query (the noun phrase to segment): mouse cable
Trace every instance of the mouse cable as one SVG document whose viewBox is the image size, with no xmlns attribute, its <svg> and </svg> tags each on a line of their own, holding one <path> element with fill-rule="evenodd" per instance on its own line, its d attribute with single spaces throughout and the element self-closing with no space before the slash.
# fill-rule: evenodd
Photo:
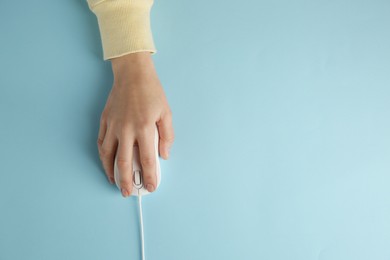
<svg viewBox="0 0 390 260">
<path fill-rule="evenodd" d="M 144 243 L 144 231 L 143 224 L 142 207 L 142 203 L 141 194 L 139 194 L 139 189 L 138 192 L 138 204 L 139 212 L 140 226 L 141 244 L 142 260 L 145 260 Z"/>
</svg>

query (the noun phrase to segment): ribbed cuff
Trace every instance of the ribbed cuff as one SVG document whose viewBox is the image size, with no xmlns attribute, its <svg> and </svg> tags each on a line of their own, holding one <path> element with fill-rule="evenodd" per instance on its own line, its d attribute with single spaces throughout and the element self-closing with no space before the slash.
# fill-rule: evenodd
<svg viewBox="0 0 390 260">
<path fill-rule="evenodd" d="M 150 22 L 150 11 L 153 4 L 153 0 L 104 0 L 92 5 L 92 4 L 88 7 L 97 15 L 102 42 L 104 60 L 106 60 L 135 52 L 148 51 L 154 54 L 157 52 L 155 46 L 152 34 Z"/>
</svg>

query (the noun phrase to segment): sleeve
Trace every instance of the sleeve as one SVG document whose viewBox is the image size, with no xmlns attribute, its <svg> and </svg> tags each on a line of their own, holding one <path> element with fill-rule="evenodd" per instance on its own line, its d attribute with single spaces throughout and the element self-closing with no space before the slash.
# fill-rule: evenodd
<svg viewBox="0 0 390 260">
<path fill-rule="evenodd" d="M 104 60 L 122 56 L 131 53 L 144 51 L 148 51 L 152 54 L 157 53 L 152 34 L 150 22 L 150 13 L 154 0 L 87 0 L 89 8 L 97 17 L 102 43 Z"/>
</svg>

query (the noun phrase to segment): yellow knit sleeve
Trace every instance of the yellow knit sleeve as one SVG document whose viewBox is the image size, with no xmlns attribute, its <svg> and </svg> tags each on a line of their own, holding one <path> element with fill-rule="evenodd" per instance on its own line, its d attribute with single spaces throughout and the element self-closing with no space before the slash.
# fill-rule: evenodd
<svg viewBox="0 0 390 260">
<path fill-rule="evenodd" d="M 154 0 L 87 0 L 89 8 L 97 16 L 102 43 L 104 60 L 106 60 L 135 52 L 148 51 L 152 54 L 157 53 L 152 34 L 150 22 L 150 13 Z"/>
</svg>

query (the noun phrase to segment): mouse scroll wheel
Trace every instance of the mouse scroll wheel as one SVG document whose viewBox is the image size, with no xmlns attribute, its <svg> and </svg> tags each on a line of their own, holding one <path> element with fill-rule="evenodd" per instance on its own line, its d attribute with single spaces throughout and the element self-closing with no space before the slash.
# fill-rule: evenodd
<svg viewBox="0 0 390 260">
<path fill-rule="evenodd" d="M 135 186 L 142 186 L 141 172 L 140 170 L 136 170 L 135 172 L 134 170 L 134 182 Z"/>
</svg>

